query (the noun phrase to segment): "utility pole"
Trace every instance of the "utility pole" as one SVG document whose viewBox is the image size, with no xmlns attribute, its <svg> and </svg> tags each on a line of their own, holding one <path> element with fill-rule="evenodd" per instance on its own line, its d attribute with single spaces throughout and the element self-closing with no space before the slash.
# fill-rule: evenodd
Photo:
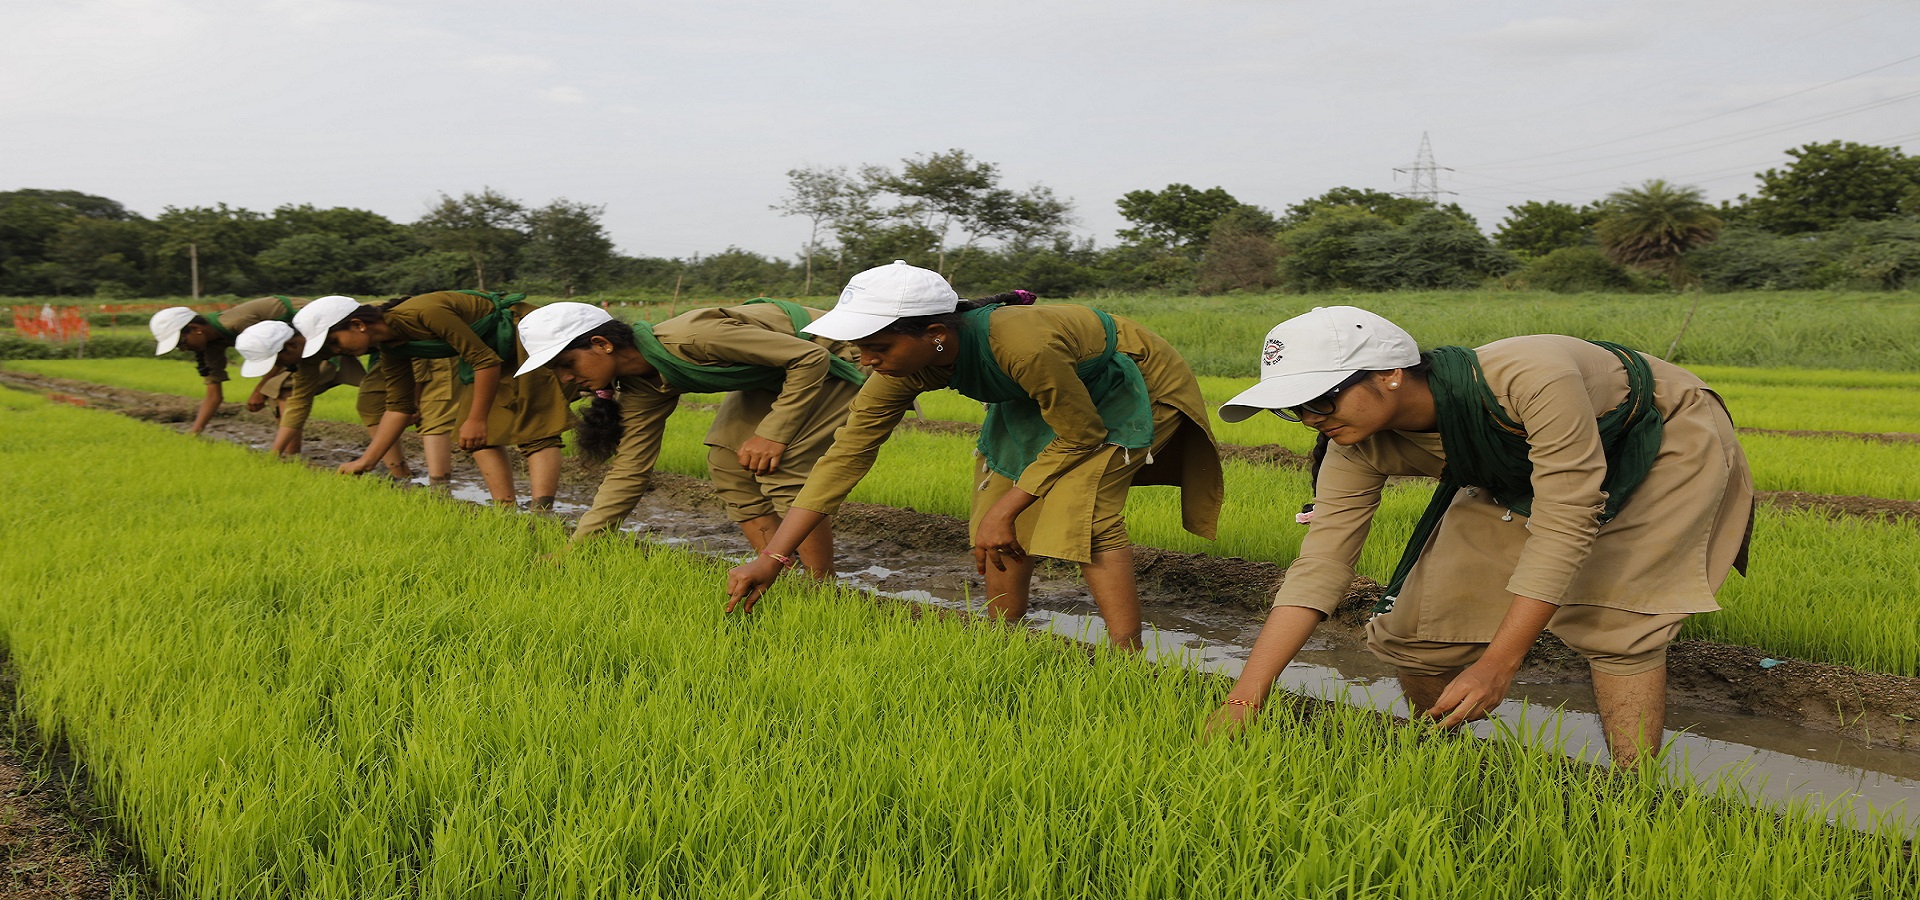
<svg viewBox="0 0 1920 900">
<path fill-rule="evenodd" d="M 191 298 L 197 302 L 200 297 L 200 282 L 197 257 L 197 244 L 189 243 L 189 250 L 191 289 Z"/>
<path fill-rule="evenodd" d="M 1408 191 L 1399 192 L 1399 196 L 1425 200 L 1438 206 L 1441 194 L 1458 195 L 1455 191 L 1445 191 L 1440 188 L 1437 172 L 1442 171 L 1453 172 L 1453 168 L 1436 166 L 1432 153 L 1428 135 L 1424 130 L 1417 158 L 1413 163 L 1393 169 L 1395 173 L 1408 173 L 1412 179 Z"/>
</svg>

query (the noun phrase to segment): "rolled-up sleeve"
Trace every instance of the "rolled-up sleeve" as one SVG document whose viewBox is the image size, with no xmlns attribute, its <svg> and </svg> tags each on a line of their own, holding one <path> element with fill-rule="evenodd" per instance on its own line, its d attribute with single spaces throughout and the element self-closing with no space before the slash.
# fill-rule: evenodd
<svg viewBox="0 0 1920 900">
<path fill-rule="evenodd" d="M 779 333 L 750 323 L 728 320 L 723 334 L 702 342 L 692 349 L 697 353 L 730 363 L 762 366 L 782 370 L 785 379 L 768 413 L 754 429 L 757 436 L 776 443 L 789 444 L 804 426 L 831 377 L 830 354 L 826 348 L 810 340 Z"/>
</svg>

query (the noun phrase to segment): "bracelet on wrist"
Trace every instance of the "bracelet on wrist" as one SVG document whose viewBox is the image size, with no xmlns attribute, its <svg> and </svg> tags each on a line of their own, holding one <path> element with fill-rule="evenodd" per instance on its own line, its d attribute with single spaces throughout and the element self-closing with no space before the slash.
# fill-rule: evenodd
<svg viewBox="0 0 1920 900">
<path fill-rule="evenodd" d="M 783 569 L 789 569 L 794 567 L 797 563 L 794 557 L 768 552 L 764 552 L 762 556 L 773 559 L 780 564 Z"/>
<path fill-rule="evenodd" d="M 1224 701 L 1228 705 L 1233 705 L 1245 707 L 1251 711 L 1257 711 L 1261 709 L 1262 703 L 1255 702 L 1233 697 L 1229 697 Z"/>
</svg>

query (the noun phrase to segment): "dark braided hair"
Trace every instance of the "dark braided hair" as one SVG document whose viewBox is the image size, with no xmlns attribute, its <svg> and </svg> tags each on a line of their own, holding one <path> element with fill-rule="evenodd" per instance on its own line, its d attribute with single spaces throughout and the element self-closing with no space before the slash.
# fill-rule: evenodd
<svg viewBox="0 0 1920 900">
<path fill-rule="evenodd" d="M 997 305 L 1031 305 L 1039 298 L 1034 293 L 1024 290 L 1013 290 L 974 300 L 960 300 L 954 311 L 950 313 L 899 318 L 875 333 L 890 333 L 916 337 L 922 337 L 931 325 L 937 324 L 945 326 L 949 331 L 957 331 L 960 326 L 962 314 L 985 307 Z"/>
<path fill-rule="evenodd" d="M 623 426 L 620 406 L 609 391 L 596 393 L 586 409 L 581 413 L 575 431 L 576 452 L 583 460 L 594 463 L 605 462 L 615 454 L 623 437 Z M 603 338 L 617 350 L 637 348 L 631 325 L 616 319 L 607 322 L 581 335 L 562 349 L 561 354 L 590 348 L 593 337 Z"/>
</svg>

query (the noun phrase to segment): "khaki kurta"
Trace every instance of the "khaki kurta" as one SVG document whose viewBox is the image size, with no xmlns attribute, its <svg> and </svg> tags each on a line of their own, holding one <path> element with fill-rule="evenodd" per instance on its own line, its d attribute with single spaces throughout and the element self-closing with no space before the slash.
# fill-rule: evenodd
<svg viewBox="0 0 1920 900">
<path fill-rule="evenodd" d="M 794 335 L 790 317 L 773 304 L 695 310 L 653 326 L 654 335 L 671 354 L 692 364 L 717 366 L 760 365 L 787 371 L 781 391 L 753 390 L 727 393 L 704 440 L 705 445 L 735 451 L 753 435 L 787 445 L 779 469 L 812 465 L 831 443 L 860 387 L 830 374 L 829 353 L 856 361 L 858 352 L 843 342 Z M 661 447 L 666 420 L 677 407 L 682 392 L 657 375 L 619 378 L 617 383 L 623 428 L 620 445 L 587 513 L 579 521 L 576 538 L 613 525 L 629 514 L 645 491 Z M 808 310 L 816 320 L 824 312 Z"/>
<path fill-rule="evenodd" d="M 284 428 L 302 430 L 309 418 L 314 398 L 338 385 L 363 386 L 368 375 L 360 359 L 349 354 L 335 357 L 303 359 L 291 374 L 291 392 L 282 406 L 279 425 Z"/>
<path fill-rule="evenodd" d="M 470 324 L 493 312 L 493 303 L 482 297 L 450 291 L 414 296 L 385 312 L 384 317 L 396 338 L 383 346 L 426 340 L 445 340 L 475 371 L 505 365 L 488 419 L 487 446 L 550 446 L 570 425 L 568 404 L 552 371 L 542 368 L 516 378 L 512 374 L 525 359 L 524 348 L 517 347 L 514 360 L 504 360 L 473 331 Z M 384 353 L 380 365 L 387 385 L 386 410 L 414 415 L 418 413 L 414 360 Z M 456 431 L 471 412 L 472 385 L 459 383 L 457 377 L 452 384 L 456 402 Z M 536 307 L 522 302 L 513 308 L 516 321 Z"/>
<path fill-rule="evenodd" d="M 1595 419 L 1627 397 L 1626 371 L 1609 351 L 1585 341 L 1556 334 L 1508 338 L 1477 349 L 1489 386 L 1504 410 L 1528 431 L 1534 492 L 1532 518 L 1510 515 L 1483 490 L 1464 489 L 1457 495 L 1401 593 L 1419 599 L 1418 639 L 1483 643 L 1491 638 L 1515 594 L 1560 605 L 1590 605 L 1652 614 L 1693 613 L 1719 609 L 1713 597 L 1742 548 L 1753 506 L 1752 478 L 1724 407 L 1699 378 L 1678 366 L 1648 357 L 1655 381 L 1655 406 L 1665 418 L 1662 445 L 1653 467 L 1615 520 L 1598 525 L 1606 463 Z M 1383 432 L 1349 447 L 1332 445 L 1318 477 L 1311 529 L 1273 602 L 1331 612 L 1348 586 L 1384 484 L 1390 476 L 1439 475 L 1445 461 L 1438 433 Z"/>
<path fill-rule="evenodd" d="M 252 325 L 267 321 L 291 322 L 293 313 L 288 311 L 287 306 L 278 297 L 263 297 L 241 303 L 208 317 L 224 332 L 220 346 L 210 347 L 200 354 L 202 364 L 209 373 L 202 378 L 205 384 L 223 383 L 229 379 L 227 371 L 229 361 L 227 351 L 233 344 L 234 337 Z M 292 307 L 296 310 L 308 303 L 305 298 L 290 298 Z"/>
<path fill-rule="evenodd" d="M 1002 306 L 989 315 L 990 350 L 1003 371 L 1034 398 L 1056 437 L 1021 474 L 1016 486 L 1039 499 L 1016 521 L 1021 533 L 1034 535 L 1028 550 L 1037 555 L 1084 562 L 1091 559 L 1092 525 L 1100 478 L 1122 448 L 1106 443 L 1107 431 L 1075 366 L 1105 352 L 1105 332 L 1097 316 L 1081 305 Z M 1115 316 L 1117 351 L 1135 359 L 1154 403 L 1172 406 L 1187 420 L 1172 443 L 1134 478 L 1133 484 L 1168 484 L 1181 486 L 1184 528 L 1203 537 L 1213 539 L 1224 493 L 1220 462 L 1197 381 L 1189 366 L 1165 340 L 1123 316 Z M 811 481 L 794 505 L 831 515 L 871 467 L 880 448 L 920 393 L 949 386 L 952 367 L 930 366 L 909 377 L 872 376 L 861 391 L 831 450 L 817 463 Z M 984 511 L 976 507 L 972 524 L 976 530 Z"/>
</svg>

